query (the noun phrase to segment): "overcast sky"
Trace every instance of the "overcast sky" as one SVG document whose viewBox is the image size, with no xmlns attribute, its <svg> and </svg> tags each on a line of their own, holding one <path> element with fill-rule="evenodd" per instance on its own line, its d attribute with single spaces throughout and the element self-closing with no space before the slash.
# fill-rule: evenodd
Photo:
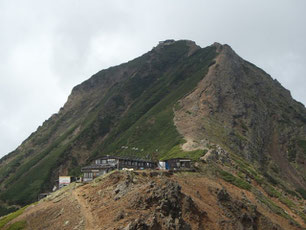
<svg viewBox="0 0 306 230">
<path fill-rule="evenodd" d="M 229 44 L 239 55 L 263 69 L 290 91 L 295 99 L 306 105 L 306 0 L 300 0 L 218 0 L 214 1 L 198 0 L 108 0 L 0 0 L 0 157 L 13 150 L 40 125 L 64 104 L 73 87 L 88 78 L 99 70 L 128 61 L 148 51 L 161 40 L 170 39 L 191 39 L 204 48 L 216 41 Z"/>
</svg>

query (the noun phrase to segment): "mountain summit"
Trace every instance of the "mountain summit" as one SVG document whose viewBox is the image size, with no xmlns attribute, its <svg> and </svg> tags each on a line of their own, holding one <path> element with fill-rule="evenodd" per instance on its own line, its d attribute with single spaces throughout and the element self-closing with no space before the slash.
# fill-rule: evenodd
<svg viewBox="0 0 306 230">
<path fill-rule="evenodd" d="M 4 204 L 14 204 L 23 205 L 34 201 L 40 192 L 50 191 L 55 184 L 59 175 L 79 176 L 81 167 L 87 164 L 96 157 L 109 154 L 121 156 L 138 157 L 155 160 L 177 157 L 187 157 L 200 164 L 210 164 L 217 168 L 217 174 L 229 180 L 228 173 L 236 178 L 247 178 L 268 191 L 281 190 L 301 198 L 306 196 L 306 108 L 292 98 L 288 90 L 262 70 L 238 56 L 229 46 L 216 43 L 205 48 L 198 47 L 195 42 L 187 40 L 167 40 L 160 43 L 149 52 L 131 61 L 99 72 L 73 89 L 66 103 L 57 114 L 53 115 L 15 150 L 0 160 L 0 198 Z"/>
</svg>

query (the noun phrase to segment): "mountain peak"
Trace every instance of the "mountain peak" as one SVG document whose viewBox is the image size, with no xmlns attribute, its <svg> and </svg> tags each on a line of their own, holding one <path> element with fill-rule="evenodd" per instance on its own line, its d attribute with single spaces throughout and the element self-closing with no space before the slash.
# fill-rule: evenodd
<svg viewBox="0 0 306 230">
<path fill-rule="evenodd" d="M 167 47 L 176 46 L 179 48 L 185 49 L 187 46 L 187 56 L 191 56 L 193 54 L 198 50 L 202 48 L 201 47 L 197 45 L 194 41 L 190 40 L 182 40 L 166 39 L 168 40 L 160 41 L 159 41 L 158 45 L 152 49 L 158 52 L 160 52 L 167 48 Z"/>
</svg>

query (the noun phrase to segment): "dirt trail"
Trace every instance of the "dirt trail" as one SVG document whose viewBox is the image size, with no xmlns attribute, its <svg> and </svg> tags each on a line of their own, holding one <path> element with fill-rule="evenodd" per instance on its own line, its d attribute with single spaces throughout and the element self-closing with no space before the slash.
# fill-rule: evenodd
<svg viewBox="0 0 306 230">
<path fill-rule="evenodd" d="M 87 202 L 83 197 L 80 192 L 79 189 L 76 189 L 72 191 L 72 195 L 76 200 L 80 206 L 81 214 L 84 218 L 85 220 L 85 229 L 88 230 L 97 230 L 101 229 L 98 225 L 88 206 Z"/>
</svg>

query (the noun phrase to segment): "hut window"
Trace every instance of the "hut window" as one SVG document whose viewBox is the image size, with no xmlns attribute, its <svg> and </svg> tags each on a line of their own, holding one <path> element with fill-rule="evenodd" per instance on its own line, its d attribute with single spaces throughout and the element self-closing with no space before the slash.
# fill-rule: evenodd
<svg viewBox="0 0 306 230">
<path fill-rule="evenodd" d="M 84 177 L 87 178 L 92 178 L 93 177 L 93 173 L 84 173 Z"/>
</svg>

